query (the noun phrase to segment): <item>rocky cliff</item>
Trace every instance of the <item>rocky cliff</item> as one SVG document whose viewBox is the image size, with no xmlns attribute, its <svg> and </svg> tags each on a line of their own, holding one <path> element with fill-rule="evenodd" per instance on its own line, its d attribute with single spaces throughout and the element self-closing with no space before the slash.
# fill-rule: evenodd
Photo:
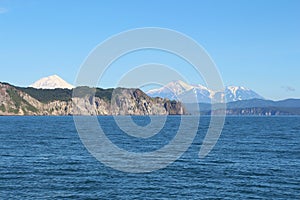
<svg viewBox="0 0 300 200">
<path fill-rule="evenodd" d="M 183 106 L 180 102 L 159 98 L 151 98 L 139 89 L 128 89 L 124 88 L 110 89 L 91 88 L 85 87 L 77 88 L 73 90 L 64 89 L 54 90 L 46 90 L 30 88 L 23 88 L 17 87 L 4 83 L 0 83 L 0 115 L 179 115 L 186 114 Z"/>
</svg>

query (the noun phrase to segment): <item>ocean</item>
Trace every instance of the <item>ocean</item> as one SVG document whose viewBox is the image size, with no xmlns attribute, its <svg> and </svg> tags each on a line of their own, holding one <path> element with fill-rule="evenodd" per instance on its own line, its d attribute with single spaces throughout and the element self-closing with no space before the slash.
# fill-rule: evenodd
<svg viewBox="0 0 300 200">
<path fill-rule="evenodd" d="M 218 142 L 210 153 L 203 159 L 198 158 L 198 154 L 209 124 L 210 117 L 201 117 L 197 134 L 188 150 L 176 161 L 162 169 L 147 173 L 127 173 L 113 169 L 100 162 L 90 154 L 81 141 L 71 116 L 1 116 L 0 124 L 0 199 L 207 199 L 300 199 L 300 116 L 258 117 L 226 117 L 224 128 Z M 159 134 L 147 139 L 137 139 L 124 133 L 116 124 L 112 116 L 98 116 L 99 123 L 111 141 L 121 148 L 131 152 L 146 152 L 156 150 L 166 145 L 176 134 L 180 121 L 180 116 L 169 116 L 163 129 Z M 136 116 L 132 119 L 139 125 L 143 126 L 150 123 L 149 117 Z"/>
</svg>

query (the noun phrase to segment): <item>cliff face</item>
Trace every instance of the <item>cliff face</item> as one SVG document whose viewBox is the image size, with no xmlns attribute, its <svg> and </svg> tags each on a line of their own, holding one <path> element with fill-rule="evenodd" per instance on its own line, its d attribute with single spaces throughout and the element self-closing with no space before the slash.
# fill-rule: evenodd
<svg viewBox="0 0 300 200">
<path fill-rule="evenodd" d="M 100 94 L 92 95 L 90 93 L 72 96 L 70 91 L 64 91 L 63 97 L 55 94 L 55 91 L 40 90 L 34 89 L 34 91 L 29 93 L 26 88 L 21 89 L 7 84 L 0 83 L 0 115 L 153 115 L 186 114 L 182 104 L 180 102 L 172 101 L 160 98 L 151 98 L 139 89 L 129 89 L 119 88 L 107 91 L 102 89 Z M 37 97 L 45 95 L 50 92 L 52 96 L 47 101 L 43 101 Z"/>
</svg>

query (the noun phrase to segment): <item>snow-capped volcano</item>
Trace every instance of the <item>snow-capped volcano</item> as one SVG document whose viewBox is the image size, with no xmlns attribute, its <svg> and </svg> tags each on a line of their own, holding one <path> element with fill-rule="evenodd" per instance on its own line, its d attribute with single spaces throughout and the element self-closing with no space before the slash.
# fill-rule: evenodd
<svg viewBox="0 0 300 200">
<path fill-rule="evenodd" d="M 228 102 L 243 100 L 256 99 L 264 99 L 264 98 L 252 90 L 249 89 L 244 87 L 238 86 L 229 86 L 225 88 L 225 97 Z"/>
<path fill-rule="evenodd" d="M 146 92 L 147 94 L 148 95 L 152 97 L 161 97 L 171 99 L 179 99 L 176 97 L 183 93 L 192 89 L 194 88 L 190 85 L 180 80 L 177 81 L 173 81 L 162 87 L 157 89 L 153 89 Z"/>
<path fill-rule="evenodd" d="M 57 88 L 70 89 L 74 88 L 74 86 L 68 83 L 58 76 L 57 75 L 53 75 L 51 76 L 42 78 L 39 80 L 30 85 L 29 87 L 31 87 L 39 89 L 55 89 Z"/>
<path fill-rule="evenodd" d="M 178 81 L 173 81 L 162 87 L 157 89 L 153 89 L 145 92 L 152 97 L 158 97 L 167 98 L 173 100 L 180 100 L 185 99 L 186 102 L 192 101 L 193 102 L 197 101 L 199 103 L 211 103 L 212 99 L 220 97 L 225 95 L 226 102 L 230 102 L 234 101 L 252 99 L 265 99 L 252 90 L 248 89 L 244 87 L 236 86 L 229 86 L 225 88 L 224 94 L 219 91 L 214 91 L 204 86 L 200 85 L 191 85 L 180 80 Z"/>
</svg>

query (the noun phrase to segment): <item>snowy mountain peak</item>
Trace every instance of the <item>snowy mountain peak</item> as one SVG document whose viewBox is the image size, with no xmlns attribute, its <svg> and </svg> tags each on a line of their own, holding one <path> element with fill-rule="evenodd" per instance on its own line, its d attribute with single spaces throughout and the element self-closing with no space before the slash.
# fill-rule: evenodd
<svg viewBox="0 0 300 200">
<path fill-rule="evenodd" d="M 196 85 L 191 85 L 182 81 L 173 81 L 162 87 L 157 89 L 153 89 L 146 92 L 149 96 L 154 97 L 159 97 L 178 100 L 188 97 L 191 97 L 191 95 L 196 95 L 197 102 L 202 103 L 211 103 L 212 99 L 222 96 L 226 98 L 226 102 L 230 102 L 234 101 L 252 99 L 256 98 L 258 99 L 262 99 L 264 98 L 253 91 L 247 88 L 240 86 L 229 86 L 225 88 L 225 94 L 219 91 L 215 91 L 208 88 L 200 84 Z"/>
<path fill-rule="evenodd" d="M 264 98 L 255 92 L 250 89 L 240 86 L 227 86 L 225 90 L 225 97 L 227 100 L 228 101 L 237 101 L 241 100 L 256 99 L 264 99 Z"/>
<path fill-rule="evenodd" d="M 147 93 L 148 95 L 153 97 L 158 96 L 165 98 L 172 99 L 178 99 L 178 96 L 181 94 L 193 89 L 193 86 L 190 85 L 181 80 L 177 80 L 172 82 L 171 82 L 160 88 L 150 89 L 152 90 L 147 91 Z"/>
<path fill-rule="evenodd" d="M 206 90 L 210 90 L 208 88 L 200 84 L 196 84 L 198 85 L 193 85 L 194 89 L 195 88 Z"/>
<path fill-rule="evenodd" d="M 234 93 L 239 90 L 250 90 L 250 89 L 240 86 L 228 86 L 227 89 L 228 89 Z"/>
<path fill-rule="evenodd" d="M 166 85 L 167 88 L 172 91 L 176 93 L 177 95 L 188 90 L 192 89 L 193 87 L 190 85 L 180 80 L 172 82 L 171 82 Z"/>
<path fill-rule="evenodd" d="M 68 83 L 61 78 L 57 75 L 51 75 L 53 76 L 44 77 L 30 85 L 29 87 L 31 87 L 39 89 L 54 89 L 59 88 L 70 89 L 74 88 L 74 86 Z"/>
<path fill-rule="evenodd" d="M 178 81 L 170 82 L 169 85 L 176 85 L 181 87 L 185 90 L 188 90 L 192 88 L 192 86 L 181 80 L 176 80 Z"/>
</svg>

